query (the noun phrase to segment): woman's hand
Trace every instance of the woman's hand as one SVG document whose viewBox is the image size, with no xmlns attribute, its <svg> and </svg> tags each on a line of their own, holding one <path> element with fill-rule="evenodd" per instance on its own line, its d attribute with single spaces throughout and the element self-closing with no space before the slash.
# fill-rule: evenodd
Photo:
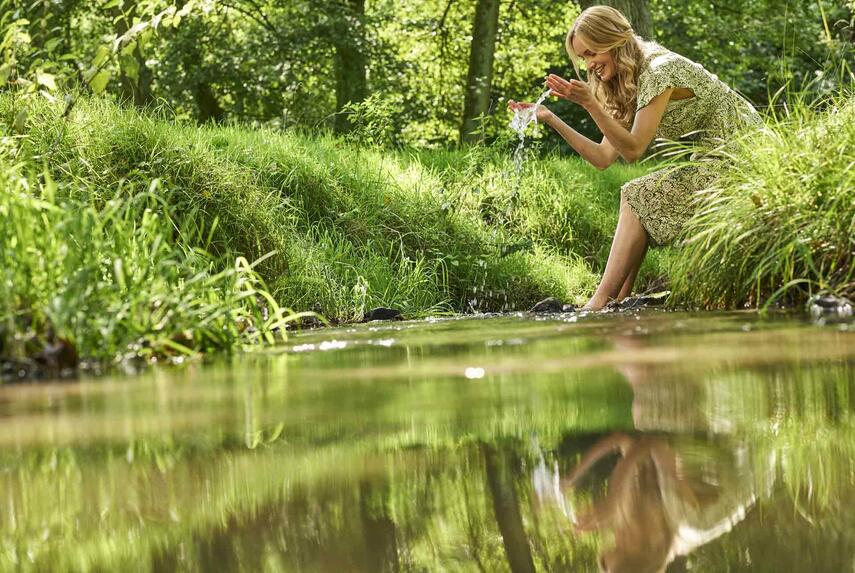
<svg viewBox="0 0 855 573">
<path fill-rule="evenodd" d="M 547 86 L 551 89 L 553 95 L 572 102 L 576 103 L 589 111 L 599 103 L 596 99 L 588 84 L 579 80 L 574 79 L 568 81 L 554 74 L 550 74 L 546 79 Z"/>
<path fill-rule="evenodd" d="M 542 105 L 538 105 L 535 114 L 536 120 L 541 123 L 545 123 L 552 115 L 552 113 L 549 109 Z M 524 110 L 532 108 L 535 104 L 522 102 L 517 102 L 513 100 L 508 100 L 508 107 L 511 111 L 515 112 L 519 110 Z"/>
</svg>

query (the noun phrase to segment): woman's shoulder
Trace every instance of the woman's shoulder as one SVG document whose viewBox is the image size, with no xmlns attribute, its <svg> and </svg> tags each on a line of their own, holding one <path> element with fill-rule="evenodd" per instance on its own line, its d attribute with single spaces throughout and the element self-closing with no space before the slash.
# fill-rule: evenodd
<svg viewBox="0 0 855 573">
<path fill-rule="evenodd" d="M 703 67 L 683 56 L 652 42 L 646 42 L 642 47 L 643 63 L 640 68 L 637 83 L 637 104 L 638 108 L 644 107 L 654 97 L 670 87 L 686 87 L 693 90 L 697 94 L 704 92 L 710 80 Z"/>
<path fill-rule="evenodd" d="M 643 61 L 641 68 L 641 73 L 655 74 L 685 67 L 693 67 L 698 65 L 696 63 L 681 55 L 669 50 L 654 42 L 645 42 L 642 47 Z"/>
</svg>

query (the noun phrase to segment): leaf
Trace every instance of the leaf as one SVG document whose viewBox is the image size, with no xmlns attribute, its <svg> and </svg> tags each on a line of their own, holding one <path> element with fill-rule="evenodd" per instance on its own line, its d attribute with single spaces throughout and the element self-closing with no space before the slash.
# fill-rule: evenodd
<svg viewBox="0 0 855 573">
<path fill-rule="evenodd" d="M 135 82 L 139 80 L 139 62 L 133 54 L 123 55 L 120 59 L 120 66 L 123 73 Z"/>
<path fill-rule="evenodd" d="M 94 94 L 99 94 L 104 91 L 110 78 L 110 72 L 106 70 L 102 70 L 89 80 L 89 85 Z"/>
<path fill-rule="evenodd" d="M 173 5 L 155 16 L 152 21 L 152 27 L 156 30 L 161 22 L 162 22 L 165 27 L 173 26 L 176 12 L 176 7 Z"/>
<path fill-rule="evenodd" d="M 43 173 L 44 183 L 42 191 L 42 195 L 48 202 L 52 203 L 54 199 L 58 186 L 52 177 L 46 164 L 43 169 Z"/>
<path fill-rule="evenodd" d="M 25 129 L 28 116 L 28 112 L 26 108 L 22 108 L 22 109 L 18 111 L 16 115 L 12 126 L 14 131 L 18 133 L 23 133 Z"/>
<path fill-rule="evenodd" d="M 5 64 L 0 67 L 0 84 L 5 84 L 8 80 L 11 75 L 12 69 L 11 64 Z"/>
<path fill-rule="evenodd" d="M 48 39 L 45 43 L 44 50 L 50 53 L 54 51 L 63 41 L 63 38 L 55 38 Z"/>
<path fill-rule="evenodd" d="M 51 93 L 44 89 L 39 91 L 40 94 L 48 101 L 54 104 L 57 100 L 58 99 L 51 94 Z"/>
<path fill-rule="evenodd" d="M 100 8 L 105 11 L 119 6 L 122 2 L 122 0 L 110 0 Z"/>
<path fill-rule="evenodd" d="M 104 45 L 100 45 L 91 63 L 91 67 L 96 69 L 102 65 L 108 58 L 110 54 L 110 51 L 108 47 Z"/>
<path fill-rule="evenodd" d="M 143 51 L 154 34 L 154 31 L 149 27 L 139 34 L 138 38 L 136 40 L 139 46 L 141 52 Z"/>
<path fill-rule="evenodd" d="M 195 6 L 195 1 L 194 3 L 192 0 L 187 2 L 177 14 L 179 18 L 189 15 L 192 10 Z"/>
<path fill-rule="evenodd" d="M 137 46 L 137 42 L 132 40 L 122 47 L 120 54 L 123 55 L 129 55 L 133 53 Z"/>
<path fill-rule="evenodd" d="M 49 90 L 56 90 L 55 76 L 41 71 L 36 71 L 36 79 L 37 83 Z"/>
</svg>

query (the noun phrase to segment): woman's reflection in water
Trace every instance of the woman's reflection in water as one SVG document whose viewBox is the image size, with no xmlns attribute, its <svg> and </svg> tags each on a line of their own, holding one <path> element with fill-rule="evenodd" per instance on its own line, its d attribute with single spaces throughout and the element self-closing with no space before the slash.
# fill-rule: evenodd
<svg viewBox="0 0 855 573">
<path fill-rule="evenodd" d="M 744 445 L 734 445 L 719 438 L 711 442 L 691 438 L 700 430 L 709 430 L 711 422 L 703 416 L 703 397 L 697 385 L 681 380 L 674 384 L 652 379 L 653 367 L 629 363 L 620 369 L 634 389 L 633 414 L 636 429 L 658 433 L 615 433 L 602 439 L 583 455 L 579 463 L 562 479 L 555 480 L 557 501 L 566 507 L 582 477 L 599 461 L 616 454 L 618 458 L 609 478 L 605 494 L 588 508 L 575 514 L 564 511 L 573 521 L 576 532 L 597 531 L 606 539 L 599 558 L 601 570 L 609 572 L 654 573 L 664 571 L 674 560 L 719 537 L 743 519 L 756 500 L 758 491 L 768 491 L 769 483 L 762 485 L 752 467 L 751 455 Z M 621 338 L 620 346 L 632 345 Z"/>
</svg>

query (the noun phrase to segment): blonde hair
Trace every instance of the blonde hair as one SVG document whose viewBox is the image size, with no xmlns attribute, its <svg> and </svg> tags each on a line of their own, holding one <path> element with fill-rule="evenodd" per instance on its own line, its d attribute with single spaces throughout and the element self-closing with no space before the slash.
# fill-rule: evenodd
<svg viewBox="0 0 855 573">
<path fill-rule="evenodd" d="M 621 12 L 609 6 L 594 6 L 583 11 L 574 22 L 566 38 L 566 49 L 577 75 L 581 77 L 579 62 L 572 46 L 573 39 L 577 36 L 584 41 L 591 50 L 598 53 L 611 52 L 615 65 L 615 74 L 609 81 L 603 82 L 593 74 L 588 75 L 588 82 L 597 100 L 603 103 L 608 112 L 626 127 L 631 127 L 636 111 L 637 79 L 644 60 L 644 47 L 647 42 L 635 34 L 629 22 Z"/>
</svg>

